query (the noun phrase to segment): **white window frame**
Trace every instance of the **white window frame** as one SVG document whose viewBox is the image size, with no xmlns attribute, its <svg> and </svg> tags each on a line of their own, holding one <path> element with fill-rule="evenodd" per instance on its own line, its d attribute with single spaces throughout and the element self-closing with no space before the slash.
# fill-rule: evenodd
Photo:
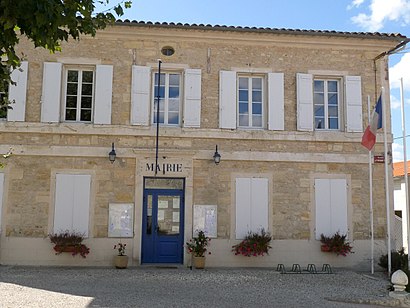
<svg viewBox="0 0 410 308">
<path fill-rule="evenodd" d="M 63 89 L 63 105 L 61 109 L 62 110 L 61 117 L 63 122 L 82 123 L 93 123 L 94 119 L 95 103 L 95 98 L 96 76 L 96 66 L 72 66 L 66 65 L 68 66 L 64 66 Z M 82 72 L 84 71 L 93 71 L 92 97 L 91 108 L 90 110 L 91 114 L 91 119 L 88 121 L 80 121 L 81 113 L 81 104 Z M 68 75 L 68 71 L 79 71 L 78 77 L 79 75 L 78 84 L 77 101 L 76 120 L 66 120 L 66 111 L 67 107 L 66 105 L 67 95 Z"/>
<path fill-rule="evenodd" d="M 165 76 L 165 87 L 164 110 L 164 123 L 159 123 L 160 126 L 180 127 L 182 122 L 182 112 L 183 106 L 182 101 L 184 97 L 183 94 L 183 78 L 184 76 L 182 71 L 167 70 L 161 71 L 161 75 L 164 74 Z M 178 119 L 178 124 L 168 124 L 169 110 L 169 75 L 174 74 L 179 75 L 179 96 Z M 154 71 L 152 77 L 152 85 L 151 90 L 152 88 L 151 113 L 152 113 L 151 117 L 151 121 L 152 125 L 156 125 L 156 116 L 157 116 L 156 112 L 155 107 L 157 103 L 157 94 L 155 90 L 156 82 L 155 75 L 158 74 L 158 71 Z"/>
<path fill-rule="evenodd" d="M 342 93 L 343 89 L 342 85 L 344 80 L 341 78 L 329 77 L 317 76 L 313 76 L 313 83 L 312 87 L 313 95 L 313 117 L 314 129 L 321 131 L 325 130 L 334 131 L 339 131 L 343 130 L 344 126 L 342 124 L 343 119 L 342 115 L 343 113 L 343 109 L 342 104 L 344 104 Z M 338 128 L 329 128 L 329 115 L 328 92 L 328 81 L 333 81 L 337 82 L 337 91 L 338 109 Z M 325 122 L 323 128 L 316 128 L 315 99 L 315 81 L 324 81 L 324 118 Z"/>
<path fill-rule="evenodd" d="M 237 73 L 237 84 L 236 91 L 237 95 L 236 104 L 236 113 L 237 125 L 239 129 L 266 129 L 267 125 L 266 120 L 267 117 L 266 112 L 267 108 L 266 107 L 266 74 L 245 74 Z M 262 106 L 261 117 L 261 126 L 252 126 L 253 117 L 252 110 L 252 84 L 251 80 L 254 78 L 261 78 L 261 102 Z M 249 125 L 245 126 L 240 126 L 240 112 L 239 107 L 240 97 L 239 92 L 240 90 L 239 83 L 240 78 L 248 78 L 248 121 Z"/>
</svg>

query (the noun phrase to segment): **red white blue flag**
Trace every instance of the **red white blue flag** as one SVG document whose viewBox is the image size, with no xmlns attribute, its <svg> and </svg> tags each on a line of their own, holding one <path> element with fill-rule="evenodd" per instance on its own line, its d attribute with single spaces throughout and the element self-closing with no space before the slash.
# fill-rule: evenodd
<svg viewBox="0 0 410 308">
<path fill-rule="evenodd" d="M 365 147 L 370 151 L 372 150 L 375 144 L 377 131 L 378 129 L 382 128 L 382 105 L 381 96 L 380 96 L 374 109 L 371 117 L 370 122 L 363 135 L 361 144 Z"/>
</svg>

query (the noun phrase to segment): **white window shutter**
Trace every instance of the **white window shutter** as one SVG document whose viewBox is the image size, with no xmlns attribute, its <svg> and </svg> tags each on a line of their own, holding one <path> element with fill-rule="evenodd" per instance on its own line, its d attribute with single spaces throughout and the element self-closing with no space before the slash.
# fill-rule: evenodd
<svg viewBox="0 0 410 308">
<path fill-rule="evenodd" d="M 1 235 L 2 225 L 1 226 L 2 219 L 2 207 L 3 203 L 4 185 L 4 173 L 0 173 L 0 233 Z"/>
<path fill-rule="evenodd" d="M 57 174 L 56 177 L 55 207 L 54 210 L 54 233 L 67 230 L 71 231 L 73 230 L 72 211 L 72 205 L 74 202 L 74 186 L 73 175 L 63 174 Z"/>
<path fill-rule="evenodd" d="M 321 233 L 327 236 L 333 235 L 332 229 L 331 220 L 331 188 L 329 179 L 315 179 L 315 217 L 316 225 L 315 236 L 317 240 L 320 240 Z"/>
<path fill-rule="evenodd" d="M 143 66 L 132 66 L 132 79 L 131 102 L 131 125 L 149 125 L 150 95 L 151 68 Z"/>
<path fill-rule="evenodd" d="M 268 213 L 269 203 L 268 199 L 269 195 L 268 178 L 252 178 L 251 181 L 251 232 L 259 232 L 262 228 L 267 232 L 269 228 L 268 219 Z"/>
<path fill-rule="evenodd" d="M 269 73 L 268 76 L 268 130 L 284 130 L 284 73 Z"/>
<path fill-rule="evenodd" d="M 90 195 L 91 175 L 57 174 L 56 177 L 56 185 L 54 219 L 54 232 L 65 231 L 65 230 L 83 233 L 88 237 L 89 221 Z"/>
<path fill-rule="evenodd" d="M 348 230 L 347 211 L 347 184 L 346 179 L 332 179 L 331 182 L 330 192 L 331 198 L 331 215 L 330 220 L 331 218 L 332 232 L 333 234 L 339 231 L 342 234 L 347 234 Z"/>
<path fill-rule="evenodd" d="M 236 97 L 237 90 L 236 79 L 236 72 L 230 71 L 220 71 L 220 88 L 219 103 L 220 107 L 219 116 L 219 120 L 220 128 L 232 129 L 236 129 L 236 121 L 237 117 L 236 110 L 237 110 L 236 106 L 237 102 Z"/>
<path fill-rule="evenodd" d="M 95 91 L 94 114 L 94 124 L 111 124 L 112 98 L 113 69 L 113 65 L 96 65 Z"/>
<path fill-rule="evenodd" d="M 362 105 L 361 76 L 346 76 L 345 82 L 346 106 L 347 111 L 346 128 L 347 132 L 363 132 L 362 112 L 363 114 Z"/>
<path fill-rule="evenodd" d="M 184 107 L 184 127 L 200 127 L 201 113 L 201 69 L 186 69 L 185 72 Z"/>
<path fill-rule="evenodd" d="M 251 207 L 250 209 L 251 201 L 251 178 L 236 178 L 235 196 L 236 196 L 235 200 L 236 204 L 236 239 L 243 239 L 251 229 Z"/>
<path fill-rule="evenodd" d="M 90 175 L 74 175 L 74 192 L 73 215 L 73 230 L 77 230 L 78 232 L 83 233 L 87 238 L 89 231 L 89 217 L 90 199 L 91 177 Z"/>
<path fill-rule="evenodd" d="M 313 131 L 313 78 L 311 74 L 304 74 L 298 73 L 297 76 L 297 129 L 300 131 Z"/>
<path fill-rule="evenodd" d="M 7 110 L 7 121 L 25 121 L 25 111 L 27 91 L 28 66 L 28 61 L 22 61 L 20 68 L 13 70 L 11 77 L 12 81 L 16 83 L 15 85 L 11 84 L 9 86 L 9 101 L 15 102 L 11 104 L 12 109 Z"/>
<path fill-rule="evenodd" d="M 62 63 L 56 63 L 44 62 L 43 73 L 42 97 L 41 114 L 41 122 L 59 122 L 60 118 L 61 92 L 61 85 Z"/>
</svg>

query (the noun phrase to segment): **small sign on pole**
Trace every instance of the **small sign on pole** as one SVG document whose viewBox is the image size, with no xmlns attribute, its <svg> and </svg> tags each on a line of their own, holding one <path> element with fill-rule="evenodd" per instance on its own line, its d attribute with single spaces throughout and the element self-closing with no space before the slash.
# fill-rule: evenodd
<svg viewBox="0 0 410 308">
<path fill-rule="evenodd" d="M 385 162 L 385 158 L 384 155 L 374 155 L 374 163 L 383 163 Z"/>
</svg>

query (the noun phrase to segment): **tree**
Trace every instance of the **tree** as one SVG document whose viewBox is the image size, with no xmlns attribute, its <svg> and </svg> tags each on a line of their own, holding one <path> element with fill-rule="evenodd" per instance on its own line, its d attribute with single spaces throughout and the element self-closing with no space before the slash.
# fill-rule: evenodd
<svg viewBox="0 0 410 308">
<path fill-rule="evenodd" d="M 18 68 L 24 55 L 17 55 L 15 49 L 21 35 L 26 37 L 32 41 L 35 47 L 42 47 L 54 52 L 61 50 L 61 42 L 66 41 L 70 38 L 78 40 L 82 34 L 95 36 L 97 29 L 103 29 L 109 24 L 115 22 L 115 15 L 119 16 L 123 16 L 123 8 L 131 8 L 131 1 L 122 0 L 111 7 L 109 7 L 109 0 L 0 0 L 0 49 L 1 53 L 0 72 L 0 93 L 7 92 L 8 83 L 13 82 L 11 79 L 11 71 Z M 102 12 L 95 12 L 95 4 L 101 4 L 109 8 Z"/>
</svg>

